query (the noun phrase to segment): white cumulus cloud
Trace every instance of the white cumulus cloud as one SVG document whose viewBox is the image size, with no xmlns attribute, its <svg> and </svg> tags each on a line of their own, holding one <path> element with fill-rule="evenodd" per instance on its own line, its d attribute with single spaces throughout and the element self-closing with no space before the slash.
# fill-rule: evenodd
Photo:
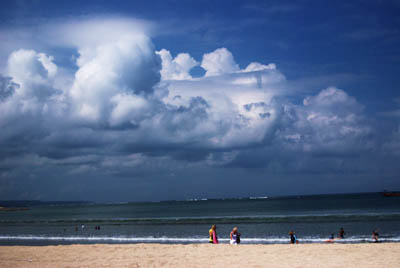
<svg viewBox="0 0 400 268">
<path fill-rule="evenodd" d="M 162 50 L 155 52 L 161 57 L 162 61 L 162 66 L 161 75 L 163 80 L 184 80 L 191 79 L 190 70 L 200 64 L 196 60 L 191 57 L 188 53 L 180 53 L 173 59 L 169 51 L 165 49 L 160 49 Z"/>
<path fill-rule="evenodd" d="M 118 122 L 123 123 L 122 117 L 118 117 L 121 113 L 121 107 L 133 107 L 142 105 L 135 102 L 145 102 L 146 96 L 153 93 L 154 87 L 160 80 L 161 61 L 155 53 L 154 47 L 149 37 L 142 33 L 139 33 L 135 28 L 130 31 L 122 32 L 117 29 L 113 34 L 113 40 L 109 40 L 109 36 L 105 36 L 103 43 L 99 36 L 93 44 L 84 40 L 81 45 L 77 39 L 79 55 L 76 62 L 79 68 L 76 72 L 74 81 L 69 93 L 75 116 L 92 123 L 103 123 L 109 120 L 114 125 Z M 98 33 L 104 30 L 106 34 L 119 24 L 112 23 L 108 24 L 104 23 L 98 26 L 90 24 L 90 29 Z M 123 117 L 128 123 L 133 117 L 137 118 L 139 110 L 133 109 L 131 114 L 123 113 Z M 80 37 L 81 30 L 78 24 L 75 33 Z M 73 35 L 73 29 L 69 28 L 69 35 Z M 117 96 L 126 96 L 125 99 Z M 115 34 L 121 32 L 120 36 Z M 122 24 L 122 28 L 126 27 Z"/>
<path fill-rule="evenodd" d="M 225 48 L 219 48 L 212 52 L 204 54 L 201 64 L 201 67 L 206 70 L 205 76 L 212 76 L 219 75 L 227 73 L 233 73 L 239 71 L 239 67 L 234 60 L 234 58 L 231 52 Z"/>
<path fill-rule="evenodd" d="M 16 90 L 16 94 L 21 96 L 30 97 L 35 96 L 39 98 L 44 98 L 54 94 L 54 89 L 52 89 L 52 85 L 53 79 L 57 72 L 57 67 L 53 62 L 54 58 L 43 53 L 38 53 L 32 50 L 22 49 L 12 52 L 8 59 L 7 70 L 7 75 L 13 78 L 14 82 L 21 86 Z"/>
</svg>

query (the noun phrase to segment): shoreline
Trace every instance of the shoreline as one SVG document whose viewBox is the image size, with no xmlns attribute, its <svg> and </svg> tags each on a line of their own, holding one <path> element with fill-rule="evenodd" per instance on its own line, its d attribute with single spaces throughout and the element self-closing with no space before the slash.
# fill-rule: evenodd
<svg viewBox="0 0 400 268">
<path fill-rule="evenodd" d="M 208 239 L 201 239 L 204 241 L 194 241 L 197 239 L 192 239 L 188 241 L 184 241 L 177 239 L 172 239 L 164 241 L 154 240 L 156 241 L 142 241 L 141 239 L 137 241 L 133 241 L 130 239 L 124 240 L 120 238 L 114 240 L 104 241 L 105 240 L 91 237 L 87 240 L 81 239 L 67 239 L 63 240 L 43 239 L 0 239 L 0 247 L 3 246 L 59 246 L 82 245 L 136 245 L 141 244 L 158 245 L 201 245 L 208 244 Z M 385 240 L 383 239 L 377 242 L 371 240 L 365 241 L 330 241 L 330 239 L 324 239 L 320 241 L 309 242 L 309 241 L 300 239 L 298 244 L 305 245 L 325 245 L 336 244 L 340 245 L 387 244 L 400 244 L 400 241 L 396 240 Z M 240 245 L 291 245 L 290 241 L 286 238 L 285 241 L 275 242 L 249 242 L 242 238 Z M 229 245 L 229 239 L 219 239 L 221 245 Z"/>
<path fill-rule="evenodd" d="M 85 245 L 102 244 L 106 245 L 125 244 L 127 245 L 132 244 L 162 244 L 169 245 L 180 244 L 184 245 L 197 244 L 208 244 L 208 238 L 202 237 L 143 237 L 99 236 L 48 236 L 18 235 L 14 236 L 4 235 L 0 235 L 0 245 L 40 246 L 63 245 Z M 332 239 L 325 237 L 300 237 L 298 240 L 300 244 L 360 244 L 393 243 L 400 243 L 400 237 L 379 237 L 379 241 L 377 243 L 370 237 L 361 236 L 363 237 L 350 236 L 343 239 L 337 238 Z M 241 238 L 241 245 L 281 245 L 290 244 L 290 239 L 286 236 L 284 237 L 263 237 L 255 238 L 253 237 Z M 229 244 L 229 238 L 219 238 L 220 244 Z"/>
<path fill-rule="evenodd" d="M 124 243 L 119 242 L 109 243 L 96 242 L 80 243 L 59 243 L 55 242 L 46 244 L 47 243 L 35 243 L 29 244 L 13 243 L 5 244 L 0 241 L 0 248 L 5 247 L 40 247 L 63 246 L 79 246 L 108 245 L 113 246 L 118 245 L 122 245 L 126 246 L 133 245 L 133 246 L 140 245 L 166 245 L 164 246 L 175 245 L 189 246 L 194 245 L 207 245 L 211 243 L 200 242 L 202 243 L 186 242 L 175 242 L 177 243 L 167 242 L 163 243 L 157 242 L 138 242 L 134 243 L 130 242 Z M 367 245 L 390 244 L 400 244 L 400 241 L 386 241 L 384 242 L 364 242 L 360 243 L 356 242 L 352 243 L 346 243 L 324 242 L 302 243 L 297 243 L 296 245 L 350 245 Z M 295 245 L 289 242 L 288 242 L 286 243 L 241 243 L 237 246 L 273 246 Z M 227 245 L 232 246 L 229 242 L 220 242 L 217 246 L 223 245 Z"/>
<path fill-rule="evenodd" d="M 103 244 L 40 246 L 0 246 L 0 267 L 77 267 L 183 267 L 293 267 L 370 267 L 382 267 L 391 268 L 397 267 L 400 262 L 400 243 L 378 243 L 344 244 L 326 243 L 322 244 L 251 244 L 237 245 L 221 244 L 217 245 L 207 244 L 162 244 L 143 243 L 139 244 Z"/>
</svg>

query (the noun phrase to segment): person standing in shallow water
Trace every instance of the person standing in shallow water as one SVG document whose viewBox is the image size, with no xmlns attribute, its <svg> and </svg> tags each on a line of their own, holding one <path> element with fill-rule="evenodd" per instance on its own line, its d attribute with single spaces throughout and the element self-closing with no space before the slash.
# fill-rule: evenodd
<svg viewBox="0 0 400 268">
<path fill-rule="evenodd" d="M 343 228 L 341 228 L 339 232 L 338 238 L 339 237 L 340 239 L 344 239 L 345 232 Z"/>
<path fill-rule="evenodd" d="M 297 244 L 298 242 L 297 237 L 293 231 L 291 230 L 289 233 L 290 239 L 290 243 L 293 244 Z"/>
<path fill-rule="evenodd" d="M 372 237 L 375 243 L 377 243 L 379 238 L 379 231 L 380 230 L 376 229 L 372 232 Z"/>
<path fill-rule="evenodd" d="M 220 243 L 218 241 L 218 239 L 216 229 L 216 225 L 212 225 L 211 229 L 209 231 L 209 243 L 216 244 Z"/>
</svg>

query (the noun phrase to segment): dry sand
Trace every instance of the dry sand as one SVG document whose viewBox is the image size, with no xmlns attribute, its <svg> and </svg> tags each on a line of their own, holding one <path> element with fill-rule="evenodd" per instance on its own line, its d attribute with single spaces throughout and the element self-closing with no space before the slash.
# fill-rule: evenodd
<svg viewBox="0 0 400 268">
<path fill-rule="evenodd" d="M 184 245 L 136 244 L 129 245 L 125 244 L 112 245 L 108 244 L 45 246 L 41 247 L 21 246 L 0 246 L 0 267 L 36 267 L 44 268 L 49 267 L 53 268 L 92 267 L 111 267 L 115 268 L 122 267 L 126 268 L 147 267 L 220 267 L 228 268 L 233 267 L 245 268 L 250 267 L 286 267 L 290 268 L 311 267 L 368 267 L 379 268 L 400 267 L 400 243 L 381 243 L 379 244 L 310 244 L 288 245 L 243 245 L 233 246 L 225 244 L 221 245 L 199 244 Z"/>
</svg>

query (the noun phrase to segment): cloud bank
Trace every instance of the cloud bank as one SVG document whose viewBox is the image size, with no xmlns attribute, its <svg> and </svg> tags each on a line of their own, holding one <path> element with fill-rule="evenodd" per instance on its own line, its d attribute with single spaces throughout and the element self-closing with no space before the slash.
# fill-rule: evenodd
<svg viewBox="0 0 400 268">
<path fill-rule="evenodd" d="M 201 167 L 216 168 L 261 168 L 272 174 L 298 172 L 303 174 L 331 172 L 356 172 L 360 167 L 351 161 L 373 154 L 381 154 L 374 129 L 364 112 L 364 106 L 343 90 L 328 86 L 296 103 L 291 101 L 293 94 L 287 87 L 287 79 L 274 63 L 252 62 L 242 69 L 226 47 L 204 53 L 200 63 L 188 53 L 181 53 L 173 57 L 167 49 L 156 50 L 149 36 L 136 21 L 111 20 L 91 21 L 53 26 L 46 35 L 58 34 L 50 42 L 52 46 L 72 48 L 76 53 L 73 71 L 65 72 L 65 67 L 56 65 L 57 56 L 30 49 L 18 48 L 9 55 L 5 72 L 0 78 L 0 173 L 3 195 L 8 196 L 18 192 L 20 197 L 24 197 L 15 181 L 30 185 L 29 180 L 57 172 L 65 179 L 79 177 L 83 180 L 97 176 L 111 180 L 119 177 L 130 178 L 138 185 L 158 176 L 173 176 L 174 170 L 195 170 Z M 386 154 L 398 155 L 398 130 L 386 144 Z M 198 65 L 205 70 L 204 76 L 194 78 L 190 71 Z M 27 197 L 47 197 L 40 189 L 28 192 Z M 57 198 L 66 198 L 59 189 Z M 353 159 L 344 163 L 343 158 Z M 72 188 L 64 192 L 70 194 Z"/>
</svg>

